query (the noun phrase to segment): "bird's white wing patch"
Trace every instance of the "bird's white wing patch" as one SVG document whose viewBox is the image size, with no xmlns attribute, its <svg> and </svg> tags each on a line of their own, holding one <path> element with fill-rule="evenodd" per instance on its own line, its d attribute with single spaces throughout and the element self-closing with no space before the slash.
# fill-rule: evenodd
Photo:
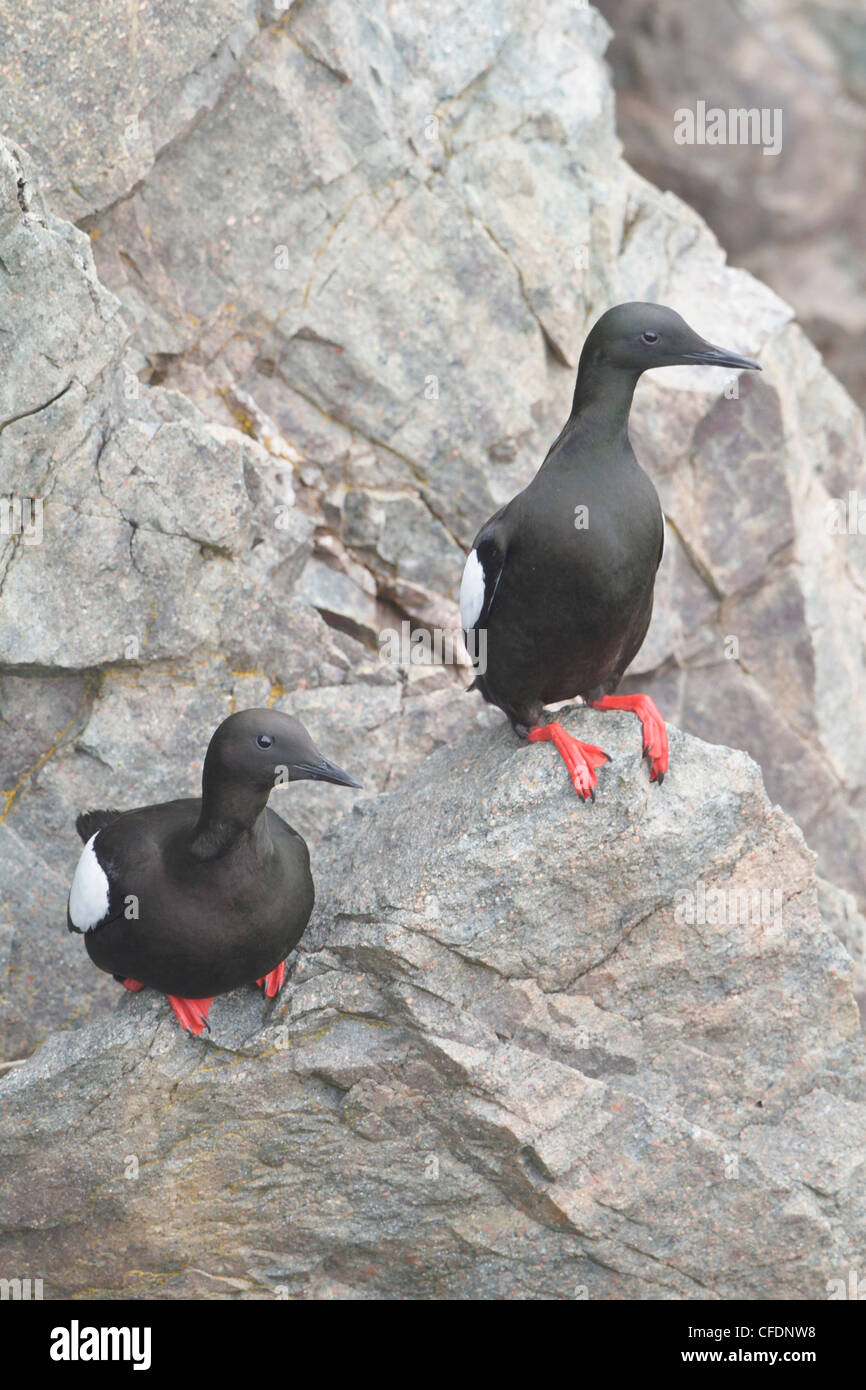
<svg viewBox="0 0 866 1390">
<path fill-rule="evenodd" d="M 108 879 L 96 856 L 94 845 L 98 831 L 86 843 L 80 856 L 71 887 L 68 907 L 70 920 L 79 931 L 87 931 L 94 928 L 107 916 L 109 909 L 109 884 Z"/>
<path fill-rule="evenodd" d="M 466 630 L 473 628 L 483 610 L 485 597 L 485 573 L 474 548 L 467 557 L 462 578 L 460 594 L 460 606 L 461 626 Z"/>
</svg>

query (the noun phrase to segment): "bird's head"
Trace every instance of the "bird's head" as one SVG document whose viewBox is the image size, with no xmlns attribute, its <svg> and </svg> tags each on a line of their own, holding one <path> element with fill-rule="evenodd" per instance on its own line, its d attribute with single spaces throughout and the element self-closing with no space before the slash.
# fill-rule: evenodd
<svg viewBox="0 0 866 1390">
<path fill-rule="evenodd" d="M 629 302 L 615 306 L 602 315 L 588 335 L 581 357 L 581 366 L 610 366 L 639 374 L 650 368 L 678 365 L 697 365 L 760 370 L 759 363 L 731 351 L 711 344 L 694 331 L 676 311 L 663 305 L 644 302 Z"/>
<path fill-rule="evenodd" d="M 319 752 L 303 725 L 289 714 L 269 709 L 247 709 L 231 715 L 220 724 L 212 737 L 205 760 L 205 778 L 215 776 L 263 789 L 298 780 L 321 780 L 358 789 L 362 785 Z"/>
</svg>

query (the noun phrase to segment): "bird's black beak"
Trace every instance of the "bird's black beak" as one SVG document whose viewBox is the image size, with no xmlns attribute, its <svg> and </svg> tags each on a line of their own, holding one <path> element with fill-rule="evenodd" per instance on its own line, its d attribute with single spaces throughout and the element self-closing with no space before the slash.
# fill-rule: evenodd
<svg viewBox="0 0 866 1390">
<path fill-rule="evenodd" d="M 722 348 L 709 344 L 703 344 L 700 348 L 692 352 L 683 352 L 681 362 L 686 365 L 701 365 L 745 369 L 762 370 L 759 364 L 755 361 Z"/>
<path fill-rule="evenodd" d="M 293 764 L 291 768 L 291 780 L 298 780 L 306 779 L 325 781 L 344 786 L 360 789 L 363 785 L 334 763 L 325 758 L 321 758 L 314 762 Z"/>
</svg>

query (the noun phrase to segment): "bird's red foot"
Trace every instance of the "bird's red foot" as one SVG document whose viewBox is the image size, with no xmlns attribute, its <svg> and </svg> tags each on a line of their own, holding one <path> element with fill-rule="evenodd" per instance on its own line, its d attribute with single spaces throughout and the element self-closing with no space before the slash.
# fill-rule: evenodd
<svg viewBox="0 0 866 1390">
<path fill-rule="evenodd" d="M 553 722 L 530 730 L 527 736 L 530 742 L 552 741 L 565 763 L 576 791 L 584 800 L 590 797 L 594 800 L 597 781 L 596 770 L 608 760 L 608 755 L 598 747 L 578 740 L 568 733 L 560 723 Z"/>
<path fill-rule="evenodd" d="M 272 998 L 278 995 L 284 983 L 286 977 L 285 962 L 283 961 L 265 976 L 256 981 L 257 986 L 265 985 L 265 996 Z"/>
<path fill-rule="evenodd" d="M 208 1016 L 209 1010 L 214 997 L 201 999 L 189 999 L 168 995 L 168 1000 L 182 1028 L 195 1036 L 199 1036 L 205 1027 L 209 1030 Z"/>
<path fill-rule="evenodd" d="M 136 992 L 140 990 L 144 987 L 142 983 L 130 977 L 125 979 L 122 981 L 124 988 L 132 992 Z"/>
<path fill-rule="evenodd" d="M 590 702 L 593 708 L 626 710 L 638 715 L 642 726 L 644 755 L 651 758 L 650 780 L 662 783 L 669 766 L 669 746 L 665 723 L 652 698 L 642 694 L 625 696 L 606 696 L 599 700 Z"/>
</svg>

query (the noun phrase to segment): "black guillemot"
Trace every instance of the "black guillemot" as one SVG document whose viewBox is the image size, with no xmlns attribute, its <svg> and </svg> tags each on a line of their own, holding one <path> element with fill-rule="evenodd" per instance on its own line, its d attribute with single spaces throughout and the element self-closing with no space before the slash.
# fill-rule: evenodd
<svg viewBox="0 0 866 1390">
<path fill-rule="evenodd" d="M 249 709 L 229 715 L 213 733 L 204 760 L 201 799 L 181 799 L 128 811 L 92 810 L 78 816 L 75 827 L 85 844 L 72 882 L 67 911 L 68 930 L 83 933 L 90 960 L 134 992 L 146 985 L 166 994 L 181 1026 L 198 1036 L 206 1025 L 213 997 L 248 983 L 263 985 L 270 998 L 279 992 L 285 977 L 285 958 L 301 938 L 313 910 L 314 888 L 306 842 L 266 804 L 273 787 L 303 779 L 320 780 L 356 788 L 361 784 L 319 753 L 303 726 L 288 714 L 268 709 Z"/>
<path fill-rule="evenodd" d="M 664 520 L 656 489 L 635 458 L 628 435 L 629 414 L 636 383 L 646 369 L 678 364 L 761 370 L 756 362 L 706 342 L 672 309 L 649 302 L 619 304 L 602 315 L 589 333 L 581 354 L 570 416 L 529 485 L 489 519 L 477 535 L 465 565 L 460 596 L 461 620 L 470 653 L 485 649 L 484 670 L 475 655 L 476 677 L 472 687 L 507 714 L 516 732 L 532 742 L 552 741 L 565 762 L 578 795 L 594 797 L 598 769 L 608 758 L 602 749 L 574 738 L 557 722 L 544 723 L 544 706 L 579 697 L 596 708 L 631 710 L 641 720 L 644 752 L 651 760 L 650 778 L 661 783 L 668 768 L 668 740 L 664 721 L 649 695 L 612 695 L 644 641 L 652 613 L 655 576 L 664 548 Z M 477 642 L 481 630 L 486 631 L 486 644 Z"/>
</svg>

